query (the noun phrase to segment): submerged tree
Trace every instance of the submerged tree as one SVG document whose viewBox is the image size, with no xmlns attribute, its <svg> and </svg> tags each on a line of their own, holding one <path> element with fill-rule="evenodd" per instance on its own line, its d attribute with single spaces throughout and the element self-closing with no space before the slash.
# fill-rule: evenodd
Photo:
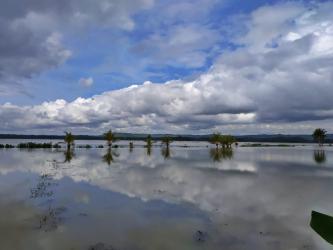
<svg viewBox="0 0 333 250">
<path fill-rule="evenodd" d="M 234 137 L 230 135 L 222 135 L 221 137 L 221 141 L 220 141 L 222 145 L 223 148 L 231 148 L 232 144 L 236 142 L 236 141 L 235 137 Z"/>
<path fill-rule="evenodd" d="M 113 130 L 111 130 L 107 131 L 107 132 L 103 134 L 104 138 L 107 142 L 108 147 L 110 148 L 112 147 L 112 143 L 117 140 L 115 134 L 111 131 Z"/>
<path fill-rule="evenodd" d="M 146 139 L 145 141 L 146 143 L 146 147 L 148 148 L 152 147 L 153 143 L 152 136 L 149 134 Z"/>
<path fill-rule="evenodd" d="M 129 145 L 129 151 L 132 152 L 134 147 L 134 146 L 133 142 L 130 142 Z"/>
<path fill-rule="evenodd" d="M 161 139 L 163 145 L 168 149 L 169 149 L 170 144 L 173 142 L 171 138 L 172 137 L 166 136 Z"/>
<path fill-rule="evenodd" d="M 231 145 L 236 142 L 236 138 L 230 135 L 223 135 L 220 133 L 214 133 L 210 138 L 209 142 L 216 145 L 216 149 L 218 149 L 218 147 L 221 143 L 222 147 L 223 148 L 231 148 Z"/>
<path fill-rule="evenodd" d="M 151 155 L 151 151 L 153 150 L 151 150 L 153 143 L 152 136 L 149 134 L 146 139 L 145 141 L 146 143 L 145 147 L 147 148 L 147 155 Z"/>
<path fill-rule="evenodd" d="M 317 141 L 320 147 L 321 146 L 322 146 L 324 142 L 327 132 L 326 130 L 321 128 L 316 128 L 318 129 L 315 129 L 312 135 L 313 139 Z"/>
<path fill-rule="evenodd" d="M 71 132 L 69 132 L 65 131 L 65 136 L 64 140 L 67 144 L 67 150 L 68 152 L 71 148 L 71 145 L 75 144 L 74 143 L 75 138 L 74 137 Z"/>
<path fill-rule="evenodd" d="M 209 140 L 209 141 L 211 144 L 215 144 L 216 145 L 216 149 L 218 149 L 219 144 L 221 143 L 222 135 L 219 133 L 213 133 Z"/>
</svg>

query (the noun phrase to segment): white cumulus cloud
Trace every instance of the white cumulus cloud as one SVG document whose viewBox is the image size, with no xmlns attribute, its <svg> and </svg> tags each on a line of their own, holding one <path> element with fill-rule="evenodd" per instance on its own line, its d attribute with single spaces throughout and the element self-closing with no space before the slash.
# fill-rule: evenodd
<svg viewBox="0 0 333 250">
<path fill-rule="evenodd" d="M 63 128 L 70 127 L 79 131 L 100 132 L 110 126 L 119 131 L 132 131 L 207 132 L 219 129 L 244 133 L 260 128 L 260 131 L 278 131 L 282 130 L 298 132 L 311 130 L 318 123 L 332 125 L 333 113 L 333 42 L 333 3 L 327 2 L 313 5 L 311 9 L 299 4 L 284 3 L 271 6 L 261 7 L 245 18 L 247 31 L 231 38 L 238 47 L 232 50 L 224 51 L 208 71 L 191 81 L 175 80 L 161 84 L 147 83 L 107 92 L 87 98 L 79 98 L 70 102 L 59 100 L 32 106 L 18 106 L 7 104 L 0 106 L 0 116 L 5 118 L 0 121 L 3 131 L 28 129 L 32 130 L 51 129 L 63 131 Z M 88 78 L 81 80 L 89 84 L 93 80 Z M 178 40 L 188 42 L 183 36 L 178 36 Z M 268 16 L 272 17 L 269 22 L 262 21 Z M 202 38 L 198 35 L 198 41 Z"/>
</svg>

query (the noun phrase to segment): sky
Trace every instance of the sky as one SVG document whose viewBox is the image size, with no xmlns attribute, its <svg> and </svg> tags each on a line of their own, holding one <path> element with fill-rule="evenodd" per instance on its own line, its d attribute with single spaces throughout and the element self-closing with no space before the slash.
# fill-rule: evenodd
<svg viewBox="0 0 333 250">
<path fill-rule="evenodd" d="M 82 134 L 100 134 L 109 129 L 119 132 L 193 134 L 217 132 L 236 134 L 286 133 L 291 134 L 311 133 L 315 127 L 322 127 L 333 133 L 333 1 L 314 1 L 168 0 L 0 0 L 0 133 L 41 134 L 61 134 L 66 130 Z"/>
</svg>

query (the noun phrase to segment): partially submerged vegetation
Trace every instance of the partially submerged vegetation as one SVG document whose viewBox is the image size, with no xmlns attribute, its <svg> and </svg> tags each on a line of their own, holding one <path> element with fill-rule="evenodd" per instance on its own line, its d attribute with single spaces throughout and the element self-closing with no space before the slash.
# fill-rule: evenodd
<svg viewBox="0 0 333 250">
<path fill-rule="evenodd" d="M 222 148 L 231 148 L 232 144 L 237 143 L 235 137 L 234 137 L 230 135 L 223 135 L 220 133 L 214 133 L 211 137 L 209 141 L 210 143 L 215 144 L 217 150 L 220 144 Z"/>
<path fill-rule="evenodd" d="M 232 145 L 238 146 L 237 137 L 230 135 L 223 135 L 220 133 L 213 133 L 208 139 L 209 143 L 214 144 L 216 149 L 223 148 L 221 149 L 232 148 Z M 6 144 L 0 144 L 0 149 L 8 149 L 12 148 L 27 149 L 57 149 L 62 148 L 61 142 L 55 143 L 43 143 L 28 142 L 24 143 L 19 143 L 18 145 Z M 147 153 L 150 154 L 152 146 L 160 146 L 164 147 L 168 149 L 170 145 L 174 140 L 174 136 L 168 135 L 159 138 L 162 144 L 157 145 L 153 145 L 154 141 L 152 135 L 148 134 L 146 138 L 143 139 L 146 145 L 138 145 L 139 147 L 143 147 L 147 148 Z M 83 148 L 87 149 L 94 148 L 104 148 L 104 145 L 90 145 L 92 144 L 76 145 L 74 144 L 76 136 L 75 136 L 70 132 L 65 132 L 65 136 L 62 138 L 67 146 L 67 150 L 71 150 L 73 148 Z M 133 141 L 129 142 L 128 146 L 124 145 L 114 145 L 113 143 L 119 139 L 116 134 L 110 130 L 103 134 L 104 141 L 105 139 L 107 148 L 129 147 L 132 152 L 134 145 Z M 313 142 L 317 142 L 319 146 L 323 146 L 325 142 L 329 142 L 329 140 L 326 140 L 327 134 L 327 130 L 320 128 L 316 128 L 312 134 Z M 291 144 L 282 144 L 284 143 L 271 144 L 268 142 L 256 142 L 254 143 L 248 143 L 240 145 L 240 147 L 294 147 L 297 145 Z M 192 147 L 187 145 L 175 145 L 178 147 Z M 332 144 L 328 144 L 328 146 L 332 146 Z"/>
<path fill-rule="evenodd" d="M 4 144 L 0 144 L 0 149 L 9 149 L 14 148 L 31 150 L 32 149 L 43 149 L 56 150 L 60 149 L 65 145 L 66 150 L 64 150 L 64 163 L 70 163 L 75 156 L 75 148 L 84 149 L 99 148 L 97 149 L 107 148 L 106 154 L 103 155 L 103 161 L 109 165 L 119 156 L 115 148 L 128 148 L 131 153 L 135 146 L 133 141 L 129 141 L 127 145 L 117 145 L 112 143 L 118 140 L 113 132 L 110 130 L 103 135 L 107 143 L 103 145 L 101 144 L 97 145 L 83 144 L 75 145 L 74 142 L 75 138 L 73 134 L 65 131 L 64 142 L 52 143 L 53 142 L 45 143 L 36 143 L 32 142 L 20 143 L 18 145 Z M 208 141 L 216 146 L 209 149 L 210 157 L 213 161 L 218 162 L 232 159 L 234 154 L 233 149 L 233 145 L 238 146 L 238 143 L 235 137 L 231 135 L 223 135 L 220 133 L 214 133 Z M 149 135 L 143 140 L 146 143 L 138 146 L 146 149 L 147 156 L 151 155 L 153 146 L 161 147 L 161 153 L 165 160 L 166 159 L 171 158 L 172 153 L 170 146 L 173 141 L 172 137 L 167 135 L 160 139 L 161 143 L 153 145 L 154 142 L 151 135 Z M 240 145 L 240 147 L 295 147 L 295 144 L 249 143 Z M 320 147 L 324 145 L 326 134 L 326 130 L 322 129 L 316 129 L 313 133 L 313 139 L 318 143 Z M 324 150 L 314 150 L 313 158 L 316 163 L 321 164 L 326 163 L 326 155 Z M 174 147 L 193 147 L 186 144 L 184 145 L 177 145 Z M 201 147 L 208 147 L 208 145 L 201 145 Z"/>
<path fill-rule="evenodd" d="M 117 139 L 115 135 L 112 131 L 113 130 L 111 130 L 107 131 L 107 132 L 103 134 L 103 136 L 106 141 L 109 148 L 113 147 L 112 146 L 112 143 L 116 141 Z"/>
<path fill-rule="evenodd" d="M 65 136 L 64 140 L 66 144 L 67 142 L 67 150 L 70 150 L 72 145 L 73 147 L 74 145 L 74 141 L 75 139 L 71 132 L 65 132 Z"/>
<path fill-rule="evenodd" d="M 38 143 L 28 142 L 26 143 L 19 143 L 19 144 L 15 146 L 16 145 L 6 144 L 0 144 L 0 148 L 4 148 L 8 149 L 11 148 L 28 149 L 48 149 L 57 148 L 61 148 L 61 146 L 60 145 L 56 143 L 57 144 L 47 143 Z"/>
<path fill-rule="evenodd" d="M 170 136 L 166 136 L 161 139 L 162 143 L 162 145 L 163 145 L 167 148 L 169 148 L 170 145 L 173 141 Z"/>
<path fill-rule="evenodd" d="M 77 148 L 84 148 L 89 149 L 93 147 L 89 144 L 85 144 L 87 145 L 78 145 Z"/>
<path fill-rule="evenodd" d="M 8 144 L 0 144 L 0 148 L 15 148 L 15 146 Z"/>
<path fill-rule="evenodd" d="M 244 144 L 239 147 L 295 147 L 295 145 L 289 144 L 265 144 L 257 143 L 254 143 L 250 144 Z"/>
<path fill-rule="evenodd" d="M 316 128 L 318 129 L 315 129 L 312 135 L 313 139 L 317 142 L 319 146 L 322 146 L 324 142 L 327 135 L 327 131 L 326 130 L 321 128 Z"/>
<path fill-rule="evenodd" d="M 21 143 L 17 145 L 17 148 L 25 149 L 26 148 L 30 149 L 39 148 L 60 148 L 62 147 L 58 144 L 46 143 L 37 143 L 29 142 L 27 143 Z"/>
</svg>

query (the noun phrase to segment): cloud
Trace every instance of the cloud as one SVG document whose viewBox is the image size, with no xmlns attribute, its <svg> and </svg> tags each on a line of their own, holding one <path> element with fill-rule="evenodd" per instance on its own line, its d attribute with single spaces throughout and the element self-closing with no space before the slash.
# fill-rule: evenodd
<svg viewBox="0 0 333 250">
<path fill-rule="evenodd" d="M 207 132 L 219 129 L 244 133 L 256 128 L 262 131 L 279 131 L 287 128 L 294 132 L 308 131 L 317 125 L 316 121 L 327 124 L 331 124 L 333 113 L 332 83 L 333 79 L 333 4 L 328 2 L 312 5 L 310 9 L 303 5 L 286 3 L 261 7 L 246 17 L 246 31 L 229 38 L 234 44 L 236 49 L 224 51 L 207 72 L 202 74 L 192 81 L 174 80 L 161 84 L 146 82 L 141 85 L 134 85 L 128 88 L 107 92 L 87 98 L 78 98 L 71 102 L 60 100 L 39 105 L 22 107 L 9 104 L 0 106 L 0 115 L 5 118 L 0 123 L 3 130 L 42 129 L 57 129 L 61 131 L 65 127 L 72 127 L 81 131 L 98 132 L 110 126 L 120 131 L 130 131 Z M 174 36 L 177 46 L 182 43 L 189 47 L 196 40 L 202 45 L 202 38 L 200 34 L 195 34 L 194 29 L 185 30 Z M 188 42 L 187 37 L 182 36 L 183 32 L 197 38 Z M 263 22 L 265 16 L 272 16 L 272 21 Z M 172 44 L 172 40 L 166 40 L 165 46 Z M 282 15 L 275 16 L 276 11 Z M 298 124 L 293 126 L 289 123 Z"/>
<path fill-rule="evenodd" d="M 0 32 L 5 39 L 0 40 L 0 94 L 11 93 L 10 89 L 15 85 L 20 85 L 46 71 L 56 68 L 64 63 L 74 53 L 65 46 L 62 40 L 64 34 L 77 32 L 95 27 L 113 28 L 130 31 L 134 28 L 135 24 L 131 16 L 138 11 L 149 8 L 153 5 L 153 0 L 121 1 L 104 0 L 102 1 L 83 0 L 85 1 L 75 0 L 45 1 L 41 0 L 33 1 L 4 1 L 1 3 L 0 18 Z"/>
<path fill-rule="evenodd" d="M 210 53 L 214 46 L 220 38 L 218 31 L 207 26 L 190 24 L 186 25 L 181 24 L 172 26 L 168 30 L 153 34 L 135 46 L 132 51 L 140 55 L 143 55 L 148 57 L 151 64 L 163 66 L 164 65 L 175 67 L 200 68 L 206 64 Z"/>
<path fill-rule="evenodd" d="M 213 10 L 217 8 L 223 8 L 224 1 L 208 0 L 203 0 L 187 1 L 189 0 L 173 1 L 157 1 L 153 10 L 158 11 L 159 15 L 153 14 L 145 17 L 145 21 L 140 28 L 148 34 L 131 46 L 131 52 L 135 55 L 145 59 L 142 62 L 144 70 L 156 72 L 167 67 L 182 69 L 194 70 L 200 68 L 206 68 L 209 60 L 215 57 L 219 51 L 219 43 L 223 38 L 219 29 L 214 23 L 214 18 Z"/>
<path fill-rule="evenodd" d="M 93 85 L 94 81 L 92 77 L 87 77 L 89 78 L 82 78 L 79 80 L 79 84 L 85 87 L 89 87 Z"/>
</svg>

